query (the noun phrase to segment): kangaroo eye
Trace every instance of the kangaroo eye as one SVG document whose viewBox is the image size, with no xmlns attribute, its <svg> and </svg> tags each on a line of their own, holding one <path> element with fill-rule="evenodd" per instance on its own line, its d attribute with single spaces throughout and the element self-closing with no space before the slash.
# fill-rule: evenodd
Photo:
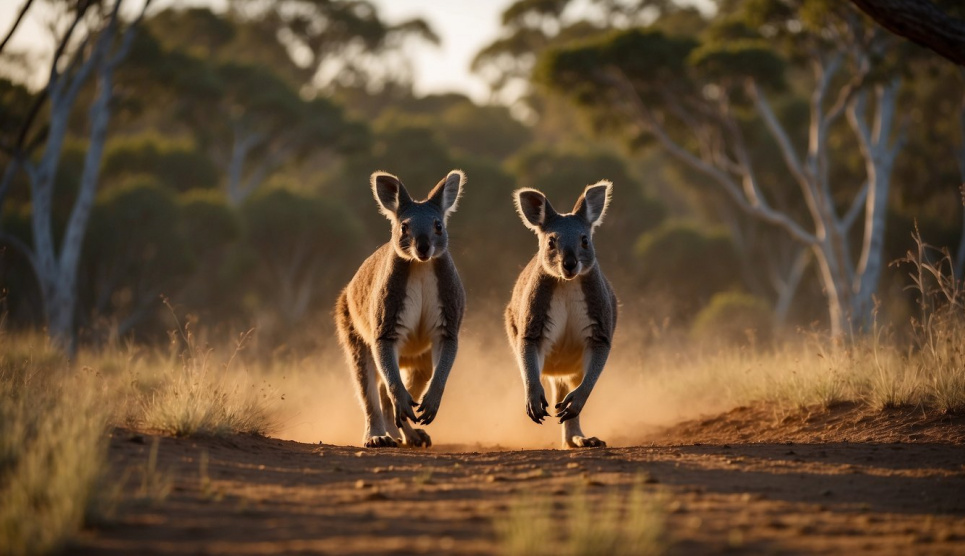
<svg viewBox="0 0 965 556">
<path fill-rule="evenodd" d="M 553 251 L 556 247 L 556 240 L 553 236 L 548 239 L 548 248 Z"/>
<path fill-rule="evenodd" d="M 434 227 L 435 225 L 435 231 L 437 234 L 441 234 L 443 230 L 443 226 L 440 220 L 435 220 Z"/>
<path fill-rule="evenodd" d="M 582 238 L 582 244 L 583 248 L 588 248 L 589 244 L 588 237 L 585 235 L 583 235 Z"/>
<path fill-rule="evenodd" d="M 400 230 L 403 235 L 405 235 L 408 231 L 408 224 L 404 223 L 402 223 L 400 227 Z"/>
</svg>

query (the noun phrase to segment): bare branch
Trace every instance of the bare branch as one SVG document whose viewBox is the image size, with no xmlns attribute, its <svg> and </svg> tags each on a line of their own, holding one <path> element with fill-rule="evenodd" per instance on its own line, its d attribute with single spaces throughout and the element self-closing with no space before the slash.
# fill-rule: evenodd
<svg viewBox="0 0 965 556">
<path fill-rule="evenodd" d="M 627 77 L 618 69 L 612 68 L 610 74 L 625 100 L 629 102 L 639 118 L 643 120 L 652 134 L 657 138 L 668 152 L 685 163 L 717 181 L 741 209 L 765 221 L 782 227 L 795 239 L 807 244 L 814 244 L 818 241 L 815 236 L 809 233 L 787 215 L 773 210 L 760 197 L 753 203 L 746 198 L 733 178 L 707 162 L 695 156 L 673 140 L 656 120 L 641 100 Z"/>
<path fill-rule="evenodd" d="M 848 120 L 856 134 L 859 140 L 859 145 L 866 159 L 871 156 L 873 147 L 872 134 L 866 120 L 867 100 L 867 91 L 861 91 L 854 96 L 849 105 L 847 112 Z"/>
<path fill-rule="evenodd" d="M 108 63 L 114 67 L 120 64 L 127 56 L 132 46 L 137 27 L 141 22 L 147 10 L 152 2 L 152 0 L 146 0 L 141 10 L 136 18 L 131 22 L 123 33 L 121 45 L 110 59 Z M 117 5 L 120 6 L 121 0 L 117 0 Z"/>
<path fill-rule="evenodd" d="M 770 133 L 776 140 L 786 164 L 797 181 L 803 186 L 809 182 L 803 168 L 789 137 L 777 119 L 763 92 L 753 80 L 748 80 L 748 88 L 757 109 Z"/>
<path fill-rule="evenodd" d="M 26 1 L 20 10 L 5 38 L 0 43 L 0 52 L 2 52 L 9 41 L 19 26 L 32 3 L 34 0 L 26 0 Z"/>
<path fill-rule="evenodd" d="M 91 74 L 94 67 L 98 66 L 106 55 L 115 36 L 117 24 L 118 13 L 122 0 L 116 0 L 109 16 L 107 24 L 94 44 L 94 49 L 87 59 L 83 62 L 72 76 L 70 85 L 66 94 L 69 100 L 75 98 L 80 89 Z M 85 38 L 85 43 L 89 39 L 90 35 Z"/>
<path fill-rule="evenodd" d="M 59 82 L 60 73 L 58 69 L 60 61 L 66 50 L 74 33 L 90 5 L 90 2 L 80 2 L 77 7 L 74 18 L 68 28 L 65 32 L 52 57 L 48 85 L 45 91 L 56 96 L 60 87 Z"/>
<path fill-rule="evenodd" d="M 865 203 L 869 189 L 869 182 L 866 181 L 861 188 L 858 194 L 853 200 L 851 205 L 845 215 L 841 218 L 840 223 L 841 229 L 846 232 L 853 226 L 859 214 L 860 215 Z"/>
</svg>

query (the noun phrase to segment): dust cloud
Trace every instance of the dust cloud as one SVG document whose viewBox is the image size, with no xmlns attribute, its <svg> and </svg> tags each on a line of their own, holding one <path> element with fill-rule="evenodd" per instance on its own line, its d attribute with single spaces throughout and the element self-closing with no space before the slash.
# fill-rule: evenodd
<svg viewBox="0 0 965 556">
<path fill-rule="evenodd" d="M 488 450 L 504 448 L 561 448 L 562 427 L 551 418 L 539 426 L 525 415 L 522 380 L 502 326 L 502 315 L 493 311 L 490 315 L 468 315 L 460 336 L 460 349 L 436 420 L 426 429 L 436 446 L 467 450 Z M 627 318 L 623 313 L 608 363 L 581 415 L 581 424 L 585 434 L 603 439 L 611 446 L 638 444 L 656 428 L 715 410 L 713 399 L 690 399 L 659 358 L 651 355 L 643 345 L 641 327 Z M 364 426 L 363 417 L 348 368 L 334 337 L 322 353 L 281 371 L 286 376 L 276 387 L 286 398 L 281 404 L 282 424 L 273 436 L 302 442 L 360 446 Z"/>
</svg>

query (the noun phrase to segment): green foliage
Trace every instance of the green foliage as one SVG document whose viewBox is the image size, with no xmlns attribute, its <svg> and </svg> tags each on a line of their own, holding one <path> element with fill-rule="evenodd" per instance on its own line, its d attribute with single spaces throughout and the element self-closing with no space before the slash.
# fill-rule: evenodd
<svg viewBox="0 0 965 556">
<path fill-rule="evenodd" d="M 178 202 L 181 210 L 185 236 L 191 241 L 194 250 L 201 252 L 209 251 L 226 245 L 230 242 L 239 238 L 241 233 L 241 224 L 237 213 L 231 209 L 222 193 L 214 191 L 201 191 L 195 190 L 183 194 L 178 197 Z"/>
<path fill-rule="evenodd" d="M 260 309 L 280 319 L 284 326 L 292 326 L 308 316 L 326 315 L 340 284 L 351 277 L 352 268 L 334 262 L 347 260 L 357 254 L 362 235 L 358 222 L 340 203 L 323 197 L 280 188 L 272 188 L 257 193 L 248 199 L 241 208 L 244 225 L 244 249 L 254 258 L 241 285 L 247 290 L 247 297 L 256 301 Z M 240 265 L 237 270 L 241 271 L 246 268 Z"/>
<path fill-rule="evenodd" d="M 691 330 L 694 339 L 710 343 L 719 342 L 730 344 L 760 343 L 765 344 L 769 343 L 772 336 L 773 314 L 766 301 L 748 294 L 737 292 L 724 292 L 715 294 L 707 305 L 695 317 Z"/>
<path fill-rule="evenodd" d="M 529 129 L 511 116 L 507 108 L 500 106 L 478 106 L 469 102 L 455 105 L 446 110 L 441 116 L 440 129 L 443 140 L 449 148 L 465 155 L 476 157 L 490 157 L 497 160 L 501 160 L 514 153 L 531 141 L 532 135 Z"/>
<path fill-rule="evenodd" d="M 604 225 L 597 232 L 600 242 L 608 246 L 602 257 L 609 264 L 608 271 L 617 272 L 626 268 L 625 261 L 633 257 L 633 244 L 623 238 L 635 238 L 659 225 L 665 217 L 666 209 L 662 202 L 646 193 L 646 185 L 631 173 L 624 160 L 612 152 L 599 148 L 580 149 L 576 148 L 551 148 L 534 146 L 520 152 L 506 163 L 507 168 L 515 178 L 517 187 L 529 187 L 538 189 L 547 194 L 555 209 L 568 213 L 585 186 L 607 179 L 614 183 L 614 198 L 620 208 L 607 215 Z"/>
<path fill-rule="evenodd" d="M 165 139 L 156 135 L 144 135 L 111 141 L 106 145 L 101 177 L 108 185 L 115 184 L 133 175 L 146 174 L 154 176 L 165 188 L 182 192 L 197 189 L 208 189 L 217 187 L 220 180 L 216 166 L 208 157 L 196 149 L 189 142 Z"/>
<path fill-rule="evenodd" d="M 693 39 L 667 36 L 661 32 L 638 29 L 631 29 L 611 33 L 605 36 L 550 50 L 543 54 L 534 71 L 534 80 L 566 93 L 583 105 L 599 99 L 599 94 L 606 81 L 606 68 L 617 68 L 633 81 L 645 87 L 648 82 L 656 82 L 685 79 L 688 57 L 696 45 Z"/>
<path fill-rule="evenodd" d="M 83 314 L 113 319 L 120 332 L 125 333 L 134 325 L 142 325 L 142 332 L 150 332 L 143 321 L 150 315 L 157 316 L 160 309 L 159 294 L 169 293 L 190 276 L 197 266 L 199 257 L 186 233 L 182 211 L 174 192 L 162 186 L 151 176 L 133 176 L 124 183 L 99 194 L 92 211 L 79 272 L 82 284 L 80 302 Z"/>
<path fill-rule="evenodd" d="M 109 258 L 126 270 L 125 275 L 138 270 L 147 274 L 164 273 L 177 273 L 179 269 L 189 269 L 193 261 L 186 247 L 180 211 L 174 193 L 161 186 L 152 177 L 135 177 L 124 184 L 104 192 L 99 195 L 92 214 L 90 227 L 87 235 L 86 254 L 93 259 Z"/>
<path fill-rule="evenodd" d="M 742 39 L 721 44 L 711 43 L 702 45 L 691 53 L 688 62 L 709 80 L 719 82 L 738 82 L 743 79 L 750 78 L 765 87 L 779 90 L 784 88 L 784 63 L 774 52 L 769 43 L 761 39 Z"/>
<path fill-rule="evenodd" d="M 727 289 L 739 282 L 739 270 L 734 245 L 726 233 L 719 231 L 708 232 L 695 225 L 678 221 L 668 221 L 653 231 L 640 236 L 635 246 L 636 262 L 639 269 L 640 285 L 652 292 L 670 295 L 676 307 L 676 315 L 687 321 L 717 293 Z"/>
</svg>

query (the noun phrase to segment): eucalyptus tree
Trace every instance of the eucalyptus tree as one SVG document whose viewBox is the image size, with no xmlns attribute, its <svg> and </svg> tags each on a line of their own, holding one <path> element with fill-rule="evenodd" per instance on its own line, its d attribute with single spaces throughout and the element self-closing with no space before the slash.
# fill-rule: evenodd
<svg viewBox="0 0 965 556">
<path fill-rule="evenodd" d="M 406 51 L 408 45 L 414 41 L 423 41 L 433 44 L 439 44 L 439 38 L 427 22 L 420 18 L 407 19 L 396 23 L 387 22 L 380 14 L 375 4 L 367 0 L 234 0 L 229 6 L 234 18 L 270 32 L 288 51 L 299 71 L 303 85 L 315 90 L 331 89 L 333 85 L 382 87 L 386 83 L 411 83 L 412 69 Z"/>
<path fill-rule="evenodd" d="M 839 335 L 871 323 L 876 288 L 884 266 L 883 244 L 892 167 L 902 144 L 902 129 L 897 112 L 901 75 L 894 65 L 893 38 L 870 23 L 849 5 L 812 0 L 748 0 L 733 17 L 721 17 L 700 41 L 637 28 L 553 50 L 542 57 L 536 73 L 538 81 L 564 94 L 602 121 L 635 136 L 653 140 L 667 153 L 725 192 L 748 216 L 773 225 L 813 252 L 827 300 L 832 334 Z M 772 99 L 782 97 L 790 73 L 808 72 L 808 124 L 801 136 L 794 136 Z M 762 184 L 757 170 L 761 162 L 746 137 L 752 124 L 764 128 L 779 151 L 787 173 L 782 183 Z M 830 139 L 843 130 L 845 121 L 851 132 L 843 144 L 862 155 L 860 172 L 842 172 Z M 793 190 L 805 213 L 803 218 L 771 202 L 767 190 Z"/>
<path fill-rule="evenodd" d="M 54 3 L 65 15 L 64 24 L 56 29 L 56 40 L 46 83 L 26 120 L 9 164 L 21 165 L 30 182 L 30 243 L 6 233 L 2 240 L 21 251 L 36 276 L 43 301 L 43 308 L 49 335 L 69 351 L 74 348 L 78 265 L 98 183 L 102 153 L 115 96 L 114 83 L 115 73 L 130 50 L 137 25 L 151 1 L 145 2 L 135 20 L 126 25 L 119 13 L 123 0 L 107 3 L 90 1 Z M 62 236 L 56 239 L 53 219 L 54 183 L 73 111 L 81 91 L 92 77 L 96 77 L 96 91 L 88 109 L 88 140 L 78 187 Z M 34 132 L 33 125 L 42 112 L 48 115 L 43 129 Z M 27 159 L 24 145 L 37 144 L 38 156 Z"/>
</svg>

